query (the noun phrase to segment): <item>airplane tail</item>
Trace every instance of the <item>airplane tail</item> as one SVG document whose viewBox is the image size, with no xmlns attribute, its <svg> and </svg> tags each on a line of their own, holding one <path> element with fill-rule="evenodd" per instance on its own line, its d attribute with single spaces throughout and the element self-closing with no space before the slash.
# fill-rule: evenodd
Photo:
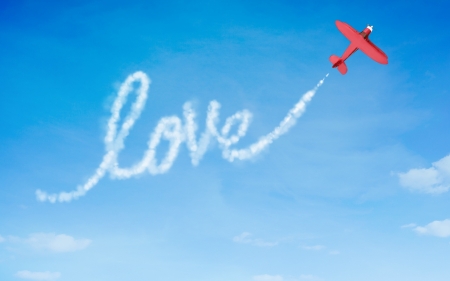
<svg viewBox="0 0 450 281">
<path fill-rule="evenodd" d="M 335 68 L 337 67 L 339 72 L 343 75 L 347 73 L 347 67 L 345 63 L 342 59 L 335 55 L 331 55 L 329 59 L 332 64 L 332 67 Z"/>
</svg>

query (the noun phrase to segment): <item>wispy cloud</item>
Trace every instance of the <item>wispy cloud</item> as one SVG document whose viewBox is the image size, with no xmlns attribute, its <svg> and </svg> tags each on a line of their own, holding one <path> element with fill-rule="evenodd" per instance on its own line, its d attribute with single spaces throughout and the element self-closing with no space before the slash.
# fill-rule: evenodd
<svg viewBox="0 0 450 281">
<path fill-rule="evenodd" d="M 178 154 L 180 145 L 185 142 L 189 150 L 193 166 L 198 164 L 207 150 L 211 141 L 217 141 L 222 151 L 223 158 L 231 162 L 236 159 L 243 160 L 251 158 L 259 153 L 295 125 L 297 119 L 304 113 L 306 106 L 311 100 L 319 88 L 324 82 L 325 78 L 321 80 L 314 88 L 304 94 L 275 129 L 247 148 L 241 149 L 230 149 L 231 145 L 237 144 L 241 137 L 245 136 L 253 114 L 246 110 L 239 111 L 227 118 L 221 130 L 218 129 L 220 103 L 214 100 L 209 103 L 206 121 L 206 129 L 197 141 L 196 134 L 197 126 L 195 122 L 196 115 L 189 102 L 183 106 L 184 124 L 178 116 L 162 117 L 150 137 L 147 148 L 141 160 L 129 168 L 120 168 L 118 161 L 118 155 L 125 147 L 124 142 L 144 108 L 147 99 L 150 80 L 145 73 L 138 71 L 128 76 L 121 86 L 111 109 L 111 116 L 107 124 L 107 133 L 104 140 L 106 152 L 101 163 L 92 176 L 82 185 L 78 186 L 76 190 L 54 194 L 49 194 L 41 189 L 36 190 L 36 197 L 38 201 L 55 203 L 56 202 L 69 202 L 84 195 L 92 188 L 109 172 L 112 178 L 125 179 L 138 175 L 146 171 L 153 175 L 166 173 L 172 166 Z M 120 113 L 125 104 L 130 93 L 134 90 L 133 86 L 134 82 L 140 82 L 140 87 L 136 90 L 137 96 L 128 115 L 123 118 L 122 126 L 118 125 L 120 119 Z M 169 148 L 164 158 L 157 165 L 156 150 L 162 139 L 169 140 Z M 233 126 L 238 126 L 236 134 L 230 135 L 230 133 Z"/>
<path fill-rule="evenodd" d="M 277 245 L 279 243 L 277 242 L 269 242 L 262 240 L 264 239 L 256 238 L 252 238 L 252 234 L 248 232 L 243 232 L 242 234 L 238 235 L 233 238 L 233 241 L 237 243 L 249 244 L 260 247 L 272 247 Z"/>
<path fill-rule="evenodd" d="M 264 274 L 263 275 L 259 275 L 253 276 L 253 280 L 256 281 L 282 281 L 284 280 L 282 276 L 278 275 L 274 275 Z"/>
<path fill-rule="evenodd" d="M 30 235 L 26 242 L 34 248 L 39 249 L 43 249 L 48 250 L 54 252 L 72 252 L 84 249 L 90 244 L 91 244 L 91 240 L 87 239 L 76 239 L 71 236 L 63 234 L 45 233 L 36 233 Z"/>
<path fill-rule="evenodd" d="M 339 255 L 340 253 L 340 251 L 334 250 L 333 250 L 328 253 L 331 255 Z"/>
<path fill-rule="evenodd" d="M 446 192 L 450 189 L 450 155 L 449 155 L 433 163 L 430 168 L 412 169 L 405 173 L 398 173 L 400 183 L 403 187 L 407 188 L 412 191 L 415 191 L 432 194 L 438 194 Z"/>
<path fill-rule="evenodd" d="M 418 226 L 414 223 L 409 223 L 411 224 L 406 224 L 401 226 L 401 228 L 412 228 Z"/>
<path fill-rule="evenodd" d="M 449 237 L 450 235 L 450 219 L 444 219 L 446 220 L 438 221 L 434 221 L 422 227 L 423 226 L 418 226 L 414 228 L 414 231 L 421 235 L 430 235 L 440 237 Z"/>
<path fill-rule="evenodd" d="M 9 236 L 5 241 L 13 243 L 20 243 L 29 246 L 34 249 L 39 250 L 43 250 L 57 253 L 68 252 L 72 252 L 82 250 L 89 246 L 92 241 L 88 239 L 76 239 L 73 237 L 65 234 L 43 233 L 33 233 L 28 236 L 28 238 L 22 238 L 13 236 Z"/>
<path fill-rule="evenodd" d="M 306 250 L 320 251 L 321 250 L 325 249 L 326 247 L 322 245 L 315 245 L 313 246 L 303 246 L 302 248 Z"/>
<path fill-rule="evenodd" d="M 5 241 L 5 237 L 4 239 L 0 234 L 0 243 L 1 243 Z"/>
<path fill-rule="evenodd" d="M 26 270 L 22 271 L 20 271 L 15 274 L 15 276 L 22 279 L 35 280 L 55 280 L 61 277 L 61 274 L 58 272 L 51 272 L 47 271 L 43 272 L 33 272 Z"/>
</svg>

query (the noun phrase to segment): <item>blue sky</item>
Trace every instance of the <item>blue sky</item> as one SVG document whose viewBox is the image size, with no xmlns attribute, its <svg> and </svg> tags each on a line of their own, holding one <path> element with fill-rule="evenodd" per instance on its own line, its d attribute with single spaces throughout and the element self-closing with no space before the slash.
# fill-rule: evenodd
<svg viewBox="0 0 450 281">
<path fill-rule="evenodd" d="M 450 159 L 449 132 L 450 108 L 448 69 L 450 65 L 447 11 L 450 7 L 445 1 L 308 2 L 282 1 L 77 1 L 2 1 L 0 5 L 0 77 L 2 86 L 0 108 L 0 280 L 231 280 L 235 281 L 448 280 L 450 251 Z M 112 106 L 123 82 L 138 70 L 152 79 L 147 100 L 118 157 L 119 167 L 130 167 L 142 159 L 151 135 L 161 118 L 176 115 L 183 123 L 183 105 L 189 100 L 196 113 L 197 137 L 205 130 L 208 106 L 213 99 L 221 103 L 219 129 L 227 117 L 245 109 L 253 115 L 247 132 L 233 148 L 245 148 L 275 129 L 300 98 L 330 73 L 294 126 L 251 159 L 230 162 L 222 156 L 222 146 L 214 140 L 197 166 L 192 165 L 186 142 L 182 142 L 171 167 L 158 176 L 145 172 L 127 179 L 112 178 L 109 171 L 88 193 L 70 202 L 40 202 L 36 197 L 36 189 L 50 194 L 73 191 L 92 176 L 106 154 L 104 141 Z M 349 44 L 333 24 L 337 18 L 361 30 L 368 24 L 375 25 L 370 39 L 389 56 L 389 65 L 379 65 L 358 51 L 347 60 L 348 72 L 344 77 L 331 67 L 328 57 L 332 54 L 341 55 Z M 164 140 L 156 149 L 156 160 L 161 161 L 170 145 Z M 136 97 L 132 92 L 120 115 L 129 112 Z"/>
</svg>

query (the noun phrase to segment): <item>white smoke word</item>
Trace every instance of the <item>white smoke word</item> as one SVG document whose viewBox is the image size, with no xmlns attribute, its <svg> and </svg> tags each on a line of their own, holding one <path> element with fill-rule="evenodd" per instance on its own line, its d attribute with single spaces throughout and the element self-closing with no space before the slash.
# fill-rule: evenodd
<svg viewBox="0 0 450 281">
<path fill-rule="evenodd" d="M 104 140 L 106 152 L 101 163 L 92 176 L 82 185 L 78 186 L 76 190 L 57 194 L 49 194 L 38 189 L 36 193 L 38 201 L 61 202 L 69 202 L 82 196 L 97 184 L 107 171 L 112 178 L 126 179 L 147 171 L 153 175 L 165 173 L 170 169 L 178 154 L 180 145 L 185 142 L 189 150 L 193 166 L 199 164 L 211 141 L 216 140 L 222 150 L 222 157 L 231 162 L 236 159 L 243 160 L 248 159 L 258 154 L 275 140 L 290 129 L 305 110 L 307 104 L 312 98 L 325 79 L 321 80 L 313 89 L 305 93 L 274 130 L 261 138 L 255 143 L 244 149 L 231 149 L 230 147 L 238 142 L 246 133 L 253 115 L 247 110 L 239 111 L 227 118 L 223 127 L 218 130 L 220 104 L 214 100 L 210 102 L 207 113 L 206 128 L 197 141 L 196 134 L 197 126 L 195 120 L 196 114 L 190 102 L 186 102 L 183 107 L 184 122 L 177 116 L 164 117 L 160 119 L 148 143 L 148 148 L 139 162 L 128 168 L 120 168 L 118 162 L 118 155 L 124 147 L 124 141 L 144 108 L 147 98 L 148 89 L 151 82 L 145 73 L 138 71 L 128 77 L 119 89 L 118 95 L 111 108 L 111 116 L 107 125 L 107 133 Z M 120 119 L 120 112 L 127 100 L 129 94 L 134 90 L 133 86 L 134 82 L 140 82 L 140 86 L 136 91 L 137 97 L 131 108 L 130 113 L 124 118 L 121 127 L 117 124 Z M 169 148 L 164 158 L 158 163 L 155 157 L 156 149 L 162 139 L 169 141 Z M 230 136 L 230 131 L 234 125 L 238 125 L 237 132 Z"/>
</svg>

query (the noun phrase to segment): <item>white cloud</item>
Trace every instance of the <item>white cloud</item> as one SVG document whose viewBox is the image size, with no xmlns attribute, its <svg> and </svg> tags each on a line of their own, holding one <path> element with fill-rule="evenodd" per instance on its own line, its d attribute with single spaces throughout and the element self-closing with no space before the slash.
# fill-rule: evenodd
<svg viewBox="0 0 450 281">
<path fill-rule="evenodd" d="M 28 236 L 28 238 L 22 238 L 14 236 L 8 236 L 4 241 L 12 243 L 17 243 L 27 245 L 37 250 L 45 250 L 58 253 L 65 252 L 72 252 L 84 249 L 89 246 L 92 241 L 88 239 L 76 239 L 73 237 L 65 234 L 43 233 L 33 233 Z"/>
<path fill-rule="evenodd" d="M 36 233 L 30 235 L 28 239 L 26 239 L 26 243 L 30 244 L 33 248 L 49 250 L 53 252 L 71 252 L 81 250 L 87 247 L 92 241 L 88 239 L 76 239 L 71 236 L 63 234 L 57 235 L 53 233 Z"/>
<path fill-rule="evenodd" d="M 414 223 L 409 223 L 411 224 L 406 224 L 401 226 L 401 228 L 412 228 L 418 226 Z"/>
<path fill-rule="evenodd" d="M 245 232 L 241 233 L 243 234 L 238 235 L 233 238 L 233 241 L 239 243 L 251 243 L 252 241 L 253 240 L 248 237 L 251 236 L 251 233 Z"/>
<path fill-rule="evenodd" d="M 405 173 L 398 173 L 400 184 L 405 187 L 411 190 L 411 191 L 415 191 L 432 194 L 438 194 L 446 192 L 450 189 L 450 155 L 445 157 L 433 163 L 432 162 L 432 167 L 428 168 L 416 169 L 412 169 Z"/>
<path fill-rule="evenodd" d="M 430 235 L 440 237 L 449 237 L 450 235 L 450 219 L 445 219 L 447 220 L 438 221 L 434 221 L 425 226 L 421 227 L 422 226 L 415 227 L 414 229 L 418 234 L 423 235 Z"/>
<path fill-rule="evenodd" d="M 5 237 L 4 239 L 0 234 L 0 243 L 1 243 L 5 241 Z"/>
<path fill-rule="evenodd" d="M 335 250 L 331 251 L 328 253 L 331 255 L 338 255 L 341 253 L 339 251 Z"/>
<path fill-rule="evenodd" d="M 315 245 L 313 246 L 303 246 L 303 249 L 308 250 L 312 250 L 317 251 L 325 249 L 326 247 L 322 245 Z"/>
<path fill-rule="evenodd" d="M 253 276 L 253 280 L 256 281 L 283 281 L 283 277 L 279 275 L 272 275 L 265 274 L 261 275 Z"/>
<path fill-rule="evenodd" d="M 270 247 L 275 246 L 279 243 L 277 242 L 268 242 L 263 240 L 259 238 L 253 239 L 255 238 L 251 238 L 252 234 L 248 232 L 243 232 L 242 234 L 238 235 L 233 238 L 233 241 L 237 243 L 250 244 L 260 247 Z"/>
<path fill-rule="evenodd" d="M 58 272 L 48 272 L 50 271 L 42 272 L 33 272 L 26 270 L 22 271 L 20 271 L 16 273 L 16 277 L 24 279 L 35 280 L 55 280 L 61 277 L 61 274 Z"/>
</svg>

